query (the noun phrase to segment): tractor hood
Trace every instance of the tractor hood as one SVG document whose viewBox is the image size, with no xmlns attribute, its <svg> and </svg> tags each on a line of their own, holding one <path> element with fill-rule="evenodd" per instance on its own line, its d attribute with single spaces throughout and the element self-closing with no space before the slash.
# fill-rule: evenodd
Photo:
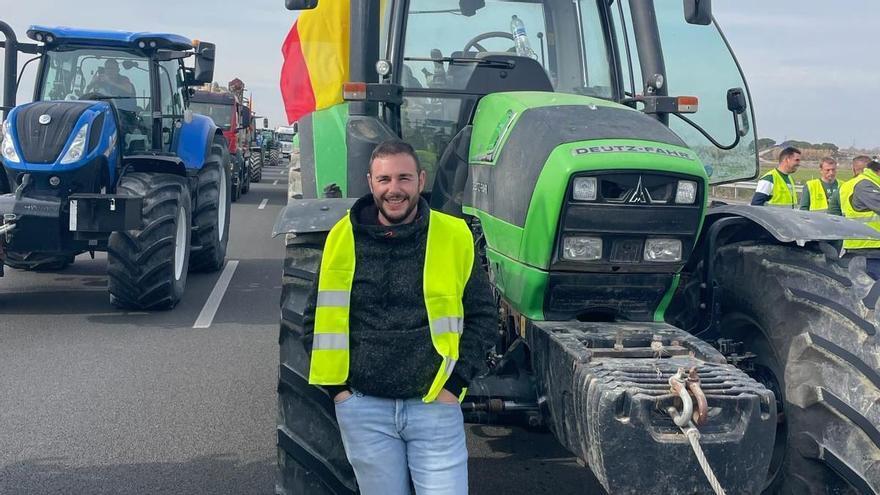
<svg viewBox="0 0 880 495">
<path fill-rule="evenodd" d="M 10 136 L 15 144 L 22 162 L 6 164 L 18 168 L 26 168 L 30 164 L 44 166 L 60 161 L 62 153 L 74 138 L 74 134 L 84 125 L 89 125 L 92 132 L 100 132 L 99 125 L 90 125 L 110 107 L 107 103 L 91 101 L 43 101 L 18 106 L 10 115 Z"/>
</svg>

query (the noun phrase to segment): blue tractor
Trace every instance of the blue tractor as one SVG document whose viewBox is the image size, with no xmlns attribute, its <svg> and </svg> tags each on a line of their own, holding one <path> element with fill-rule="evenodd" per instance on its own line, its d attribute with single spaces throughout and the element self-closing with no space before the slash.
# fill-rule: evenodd
<svg viewBox="0 0 880 495">
<path fill-rule="evenodd" d="M 10 25 L 0 22 L 0 30 L 5 36 L 3 120 L 0 145 L 3 166 L 0 183 L 0 265 L 29 270 L 59 270 L 70 264 L 78 253 L 107 251 L 110 303 L 127 309 L 169 309 L 182 298 L 188 271 L 216 272 L 224 265 L 228 237 L 231 193 L 230 159 L 226 140 L 211 119 L 188 110 L 190 88 L 213 80 L 215 45 L 171 34 L 88 30 L 60 27 L 31 26 L 26 35 L 36 43 L 20 43 Z M 33 102 L 15 106 L 18 52 L 35 55 L 39 61 Z M 183 62 L 188 58 L 195 59 L 191 67 Z"/>
</svg>

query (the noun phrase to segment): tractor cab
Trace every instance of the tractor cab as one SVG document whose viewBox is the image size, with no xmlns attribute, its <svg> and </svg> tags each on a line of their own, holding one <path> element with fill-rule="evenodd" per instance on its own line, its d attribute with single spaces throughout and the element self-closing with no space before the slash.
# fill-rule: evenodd
<svg viewBox="0 0 880 495">
<path fill-rule="evenodd" d="M 473 122 L 477 102 L 488 94 L 509 91 L 557 92 L 561 102 L 569 95 L 582 95 L 632 106 L 666 124 L 700 156 L 713 183 L 753 177 L 756 173 L 755 138 L 746 84 L 718 26 L 709 16 L 699 20 L 695 4 L 687 20 L 707 22 L 709 26 L 686 22 L 682 2 L 640 2 L 581 0 L 551 0 L 521 1 L 499 0 L 413 0 L 393 3 L 393 14 L 387 13 L 380 38 L 381 68 L 389 72 L 381 78 L 402 87 L 403 99 L 398 130 L 401 136 L 414 144 L 430 173 L 438 172 L 435 165 L 454 137 Z M 651 36 L 659 36 L 663 48 L 649 42 Z M 653 18 L 656 24 L 643 21 Z"/>
<path fill-rule="evenodd" d="M 171 152 L 175 141 L 175 120 L 183 120 L 188 98 L 187 88 L 213 73 L 213 44 L 199 43 L 177 35 L 153 33 L 96 32 L 67 28 L 33 26 L 27 32 L 28 37 L 40 43 L 39 50 L 42 54 L 34 96 L 34 102 L 65 101 L 90 101 L 105 102 L 111 106 L 119 128 L 118 144 L 123 155 Z M 196 54 L 196 68 L 185 68 L 183 61 Z"/>
</svg>

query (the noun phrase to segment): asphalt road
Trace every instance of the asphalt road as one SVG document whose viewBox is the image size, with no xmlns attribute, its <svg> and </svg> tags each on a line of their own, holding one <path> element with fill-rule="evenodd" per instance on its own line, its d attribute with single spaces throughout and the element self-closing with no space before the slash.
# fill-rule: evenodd
<svg viewBox="0 0 880 495">
<path fill-rule="evenodd" d="M 286 202 L 288 173 L 285 167 L 264 168 L 263 180 L 232 207 L 232 223 L 227 259 L 238 261 L 219 308 L 207 328 L 193 328 L 221 274 L 190 275 L 184 300 L 173 310 L 162 312 L 123 312 L 110 306 L 106 289 L 106 256 L 80 255 L 72 266 L 58 273 L 34 273 L 8 269 L 0 282 L 0 494 L 273 494 L 275 457 L 275 401 L 279 301 L 283 239 L 269 238 L 274 220 Z M 469 426 L 471 493 L 579 494 L 596 492 L 594 479 L 548 435 L 492 426 Z"/>
</svg>

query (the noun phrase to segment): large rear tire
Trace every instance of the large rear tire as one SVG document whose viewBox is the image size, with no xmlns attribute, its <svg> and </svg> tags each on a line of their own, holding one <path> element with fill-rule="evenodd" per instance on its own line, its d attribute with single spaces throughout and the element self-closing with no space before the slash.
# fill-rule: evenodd
<svg viewBox="0 0 880 495">
<path fill-rule="evenodd" d="M 36 252 L 23 252 L 7 251 L 5 259 L 3 261 L 6 265 L 12 268 L 29 271 L 44 272 L 59 271 L 64 269 L 74 262 L 75 255 L 53 255 Z"/>
<path fill-rule="evenodd" d="M 275 493 L 287 495 L 349 495 L 357 493 L 355 477 L 345 455 L 331 397 L 323 390 L 308 384 L 309 359 L 303 341 L 303 314 L 320 262 L 325 234 L 309 234 L 298 236 L 288 241 L 284 267 L 281 304 L 280 351 L 280 364 L 278 390 L 278 418 L 277 431 L 279 472 Z"/>
<path fill-rule="evenodd" d="M 707 338 L 721 337 L 744 343 L 743 351 L 758 355 L 750 363 L 750 374 L 774 392 L 780 412 L 776 447 L 767 482 L 767 491 L 796 494 L 831 493 L 880 493 L 880 406 L 880 358 L 875 313 L 880 286 L 873 292 L 874 282 L 864 271 L 864 261 L 856 260 L 847 268 L 834 255 L 833 250 L 743 242 L 721 247 L 715 258 L 716 280 L 721 288 L 722 316 L 718 334 L 701 336 Z"/>
<path fill-rule="evenodd" d="M 228 152 L 222 140 L 216 140 L 212 146 L 211 156 L 199 172 L 198 183 L 197 200 L 192 222 L 196 227 L 199 248 L 191 253 L 189 268 L 190 272 L 213 272 L 221 269 L 224 264 L 227 248 L 231 208 L 232 182 L 223 163 L 223 158 Z"/>
<path fill-rule="evenodd" d="M 110 235 L 108 246 L 108 266 L 109 288 L 111 303 L 121 308 L 142 310 L 171 309 L 177 304 L 184 293 L 189 261 L 191 226 L 191 200 L 186 178 L 171 174 L 135 172 L 123 175 L 116 190 L 121 194 L 143 196 L 142 225 L 138 230 L 115 232 Z"/>
<path fill-rule="evenodd" d="M 249 159 L 250 163 L 250 181 L 253 183 L 260 183 L 262 176 L 262 172 L 263 162 L 261 153 L 256 153 L 252 152 Z"/>
</svg>

